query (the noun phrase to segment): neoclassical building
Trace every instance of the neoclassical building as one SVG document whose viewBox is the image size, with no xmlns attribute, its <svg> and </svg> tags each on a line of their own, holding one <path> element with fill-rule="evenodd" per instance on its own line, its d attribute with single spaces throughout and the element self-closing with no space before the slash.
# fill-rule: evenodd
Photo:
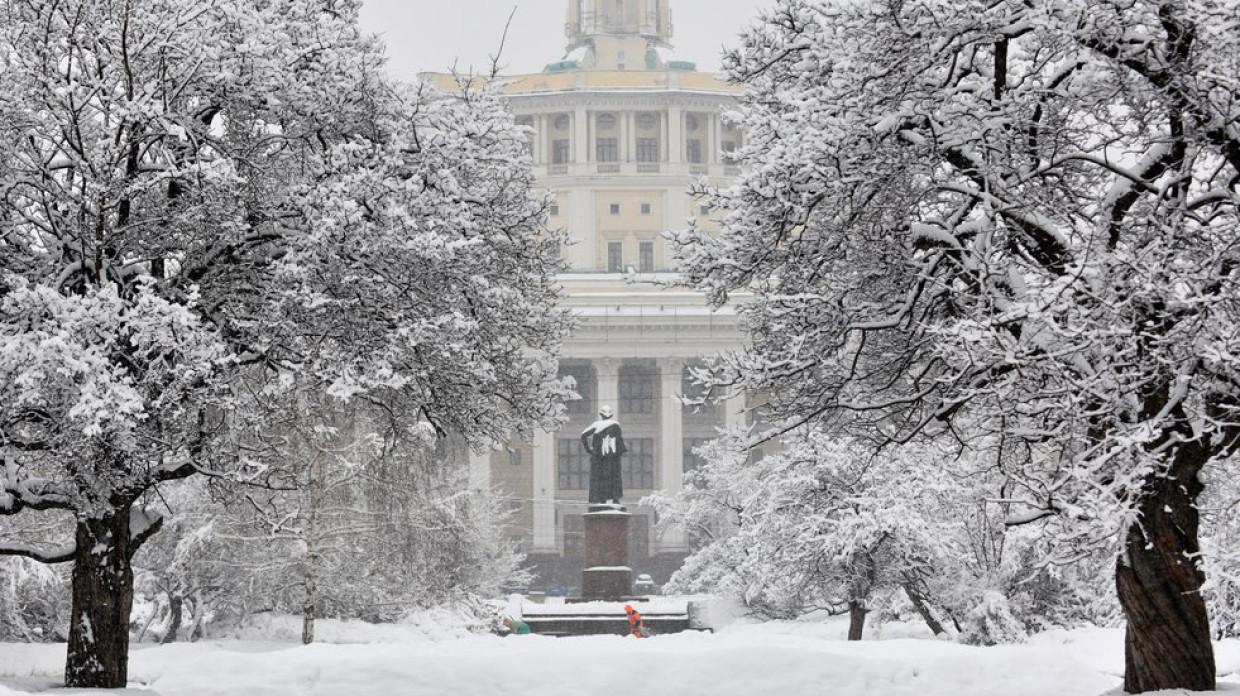
<svg viewBox="0 0 1240 696">
<path fill-rule="evenodd" d="M 684 533 L 655 535 L 653 511 L 633 504 L 656 490 L 679 490 L 685 469 L 695 465 L 693 449 L 743 416 L 737 399 L 709 408 L 685 408 L 680 398 L 694 390 L 685 367 L 701 357 L 739 346 L 742 339 L 732 310 L 711 311 L 700 294 L 660 286 L 676 272 L 662 236 L 665 231 L 685 228 L 691 216 L 711 226 L 710 211 L 687 193 L 691 180 L 703 176 L 722 184 L 734 173 L 724 154 L 740 145 L 740 134 L 720 118 L 742 89 L 671 57 L 672 15 L 668 0 L 568 0 L 566 56 L 539 73 L 506 77 L 508 98 L 519 123 L 532 129 L 531 150 L 538 178 L 555 197 L 551 225 L 567 229 L 570 239 L 562 254 L 572 270 L 560 279 L 570 305 L 581 318 L 581 328 L 565 347 L 561 370 L 575 378 L 583 400 L 570 404 L 571 421 L 557 433 L 540 433 L 532 443 L 513 443 L 470 462 L 473 486 L 497 488 L 510 500 L 516 514 L 514 532 L 540 576 L 539 586 L 557 582 L 571 588 L 579 583 L 589 463 L 578 436 L 595 418 L 600 405 L 613 406 L 630 450 L 624 461 L 625 502 L 635 514 L 631 527 L 630 562 L 635 573 L 649 572 L 661 584 L 679 566 L 688 550 Z"/>
</svg>

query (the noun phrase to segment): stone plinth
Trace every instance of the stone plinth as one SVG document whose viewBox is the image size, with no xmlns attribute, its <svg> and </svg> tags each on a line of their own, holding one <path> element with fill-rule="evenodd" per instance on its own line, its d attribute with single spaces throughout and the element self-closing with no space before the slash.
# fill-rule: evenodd
<svg viewBox="0 0 1240 696">
<path fill-rule="evenodd" d="M 630 594 L 632 571 L 627 567 L 595 567 L 584 569 L 583 574 L 583 597 L 589 600 L 621 600 Z"/>
<path fill-rule="evenodd" d="M 628 528 L 631 515 L 621 507 L 605 506 L 592 506 L 584 516 L 585 546 L 585 569 L 583 573 L 582 594 L 585 599 L 620 600 L 631 595 L 632 570 L 628 567 Z"/>
</svg>

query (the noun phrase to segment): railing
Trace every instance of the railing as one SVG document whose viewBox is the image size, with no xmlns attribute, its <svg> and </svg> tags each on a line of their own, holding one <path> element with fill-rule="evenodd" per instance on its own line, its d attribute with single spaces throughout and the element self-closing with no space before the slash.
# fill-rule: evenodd
<svg viewBox="0 0 1240 696">
<path fill-rule="evenodd" d="M 717 178 L 734 178 L 740 174 L 740 168 L 732 165 L 655 162 L 593 162 L 585 163 L 547 164 L 535 165 L 538 177 L 556 177 L 593 175 L 618 176 L 666 176 L 695 178 L 702 176 Z"/>
</svg>

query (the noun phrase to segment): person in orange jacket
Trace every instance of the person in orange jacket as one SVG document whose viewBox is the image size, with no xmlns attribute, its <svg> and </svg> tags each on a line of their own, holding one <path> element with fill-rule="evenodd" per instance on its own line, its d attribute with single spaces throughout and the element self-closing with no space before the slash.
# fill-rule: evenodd
<svg viewBox="0 0 1240 696">
<path fill-rule="evenodd" d="M 644 626 L 641 614 L 634 609 L 631 605 L 625 605 L 625 611 L 628 619 L 630 631 L 630 635 L 640 638 L 644 637 Z"/>
</svg>

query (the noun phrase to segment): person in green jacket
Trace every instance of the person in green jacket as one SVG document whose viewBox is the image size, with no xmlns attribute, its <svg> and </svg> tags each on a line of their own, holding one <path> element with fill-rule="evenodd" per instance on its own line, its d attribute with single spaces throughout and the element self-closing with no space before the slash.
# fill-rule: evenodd
<svg viewBox="0 0 1240 696">
<path fill-rule="evenodd" d="M 503 624 L 508 630 L 508 635 L 527 635 L 531 633 L 529 625 L 522 621 L 506 615 L 503 620 Z"/>
</svg>

